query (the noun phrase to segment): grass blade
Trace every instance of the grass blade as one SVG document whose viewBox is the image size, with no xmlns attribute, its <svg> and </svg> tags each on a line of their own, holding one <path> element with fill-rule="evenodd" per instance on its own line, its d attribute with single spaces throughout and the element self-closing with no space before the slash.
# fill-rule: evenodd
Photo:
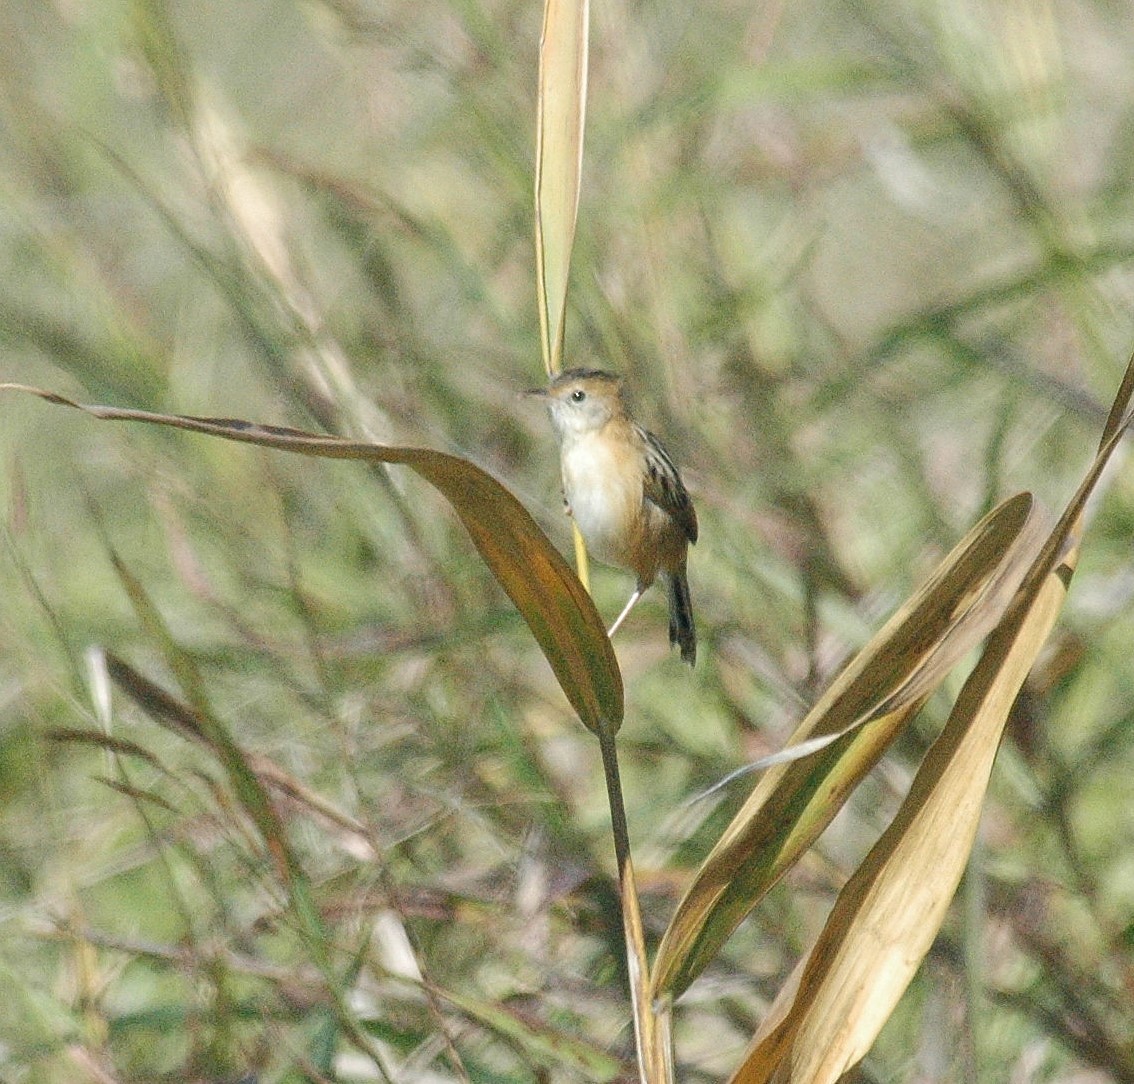
<svg viewBox="0 0 1134 1084">
<path fill-rule="evenodd" d="M 1129 368 L 1095 461 L 1028 573 L 1012 604 L 961 691 L 944 730 L 927 755 L 895 819 L 840 894 L 823 932 L 770 1012 L 733 1079 L 736 1084 L 756 1084 L 773 1079 L 823 1084 L 840 1079 L 869 1049 L 935 937 L 964 870 L 980 818 L 985 791 L 1008 714 L 1061 609 L 1076 562 L 1083 509 L 1124 432 L 1127 406 L 1134 385 Z"/>
<path fill-rule="evenodd" d="M 561 369 L 570 260 L 576 224 L 581 176 L 588 61 L 589 0 L 546 0 L 540 47 L 535 176 L 535 221 L 538 303 L 545 370 L 551 374 Z"/>
<path fill-rule="evenodd" d="M 623 720 L 623 692 L 620 671 L 601 618 L 580 581 L 519 501 L 495 479 L 466 459 L 429 449 L 378 445 L 282 427 L 261 425 L 237 419 L 203 418 L 81 404 L 46 390 L 15 384 L 0 384 L 0 389 L 28 393 L 52 403 L 73 408 L 100 419 L 156 424 L 310 456 L 406 465 L 435 486 L 453 506 L 484 560 L 526 621 L 571 704 L 585 725 L 594 732 L 616 731 Z"/>
<path fill-rule="evenodd" d="M 791 739 L 791 746 L 818 735 L 834 735 L 835 741 L 811 757 L 775 766 L 763 777 L 698 872 L 665 933 L 654 964 L 654 997 L 677 996 L 692 982 L 747 913 L 808 848 L 951 667 L 999 621 L 1039 547 L 1040 539 L 1030 496 L 1023 493 L 1003 503 L 972 529 L 940 566 L 928 583 L 888 621 L 807 715 Z"/>
</svg>

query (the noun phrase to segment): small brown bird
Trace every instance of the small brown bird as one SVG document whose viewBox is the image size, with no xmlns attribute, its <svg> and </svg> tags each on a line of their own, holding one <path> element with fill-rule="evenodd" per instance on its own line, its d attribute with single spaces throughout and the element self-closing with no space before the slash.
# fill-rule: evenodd
<svg viewBox="0 0 1134 1084">
<path fill-rule="evenodd" d="M 601 370 L 573 368 L 553 378 L 547 389 L 531 393 L 546 398 L 560 446 L 562 482 L 567 510 L 577 524 L 590 552 L 606 562 L 632 570 L 637 578 L 636 590 L 608 633 L 612 637 L 646 589 L 662 574 L 668 586 L 670 643 L 679 646 L 682 659 L 692 666 L 696 655 L 696 635 L 686 572 L 687 547 L 698 540 L 698 524 L 694 508 L 678 471 L 659 440 L 629 417 L 621 377 Z"/>
</svg>

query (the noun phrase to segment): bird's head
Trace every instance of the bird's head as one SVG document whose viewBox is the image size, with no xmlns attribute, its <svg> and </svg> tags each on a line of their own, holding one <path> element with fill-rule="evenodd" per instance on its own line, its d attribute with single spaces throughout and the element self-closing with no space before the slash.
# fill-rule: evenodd
<svg viewBox="0 0 1134 1084">
<path fill-rule="evenodd" d="M 545 399 L 556 431 L 561 440 L 580 436 L 600 429 L 613 418 L 625 413 L 621 376 L 601 370 L 580 368 L 564 370 L 552 379 L 546 389 L 534 389 L 530 394 Z"/>
</svg>

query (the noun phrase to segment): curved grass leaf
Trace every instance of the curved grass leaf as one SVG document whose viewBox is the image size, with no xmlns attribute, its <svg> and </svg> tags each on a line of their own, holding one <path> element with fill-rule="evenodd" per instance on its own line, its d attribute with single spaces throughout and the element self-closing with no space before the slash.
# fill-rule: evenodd
<svg viewBox="0 0 1134 1084">
<path fill-rule="evenodd" d="M 1107 421 L 1099 451 L 1086 476 L 1035 560 L 961 691 L 943 731 L 926 756 L 896 817 L 839 895 L 823 931 L 774 1004 L 732 1080 L 733 1084 L 762 1084 L 767 1081 L 832 1084 L 858 1062 L 870 1048 L 933 941 L 964 870 L 978 826 L 986 789 L 1007 716 L 1061 609 L 1077 559 L 1083 510 L 1130 421 L 1130 400 L 1134 390 L 1134 358 Z"/>
<path fill-rule="evenodd" d="M 896 613 L 841 674 L 799 726 L 788 745 L 830 735 L 836 740 L 808 758 L 774 766 L 760 781 L 699 870 L 664 934 L 653 968 L 654 998 L 678 996 L 697 977 L 742 919 L 782 875 L 807 850 L 861 780 L 956 662 L 997 625 L 1042 542 L 1029 494 L 1020 494 L 1001 504 L 969 532 L 916 595 Z"/>
<path fill-rule="evenodd" d="M 896 817 L 840 894 L 821 936 L 770 1012 L 733 1081 L 748 1084 L 774 1079 L 815 1083 L 836 1081 L 868 1051 L 936 936 L 964 869 L 978 825 L 985 791 L 1006 717 L 1061 608 L 1071 568 L 1069 561 L 1051 574 L 1016 620 L 1008 620 L 995 632 L 961 694 L 946 727 L 925 758 Z"/>
<path fill-rule="evenodd" d="M 580 720 L 592 731 L 616 732 L 623 718 L 623 692 L 620 671 L 602 620 L 579 580 L 520 502 L 485 471 L 464 459 L 430 449 L 388 446 L 354 441 L 283 427 L 267 426 L 236 419 L 190 417 L 78 403 L 52 392 L 19 384 L 0 384 L 0 390 L 21 391 L 102 419 L 156 424 L 310 456 L 406 465 L 435 486 L 453 506 L 484 560 L 526 621 Z"/>
</svg>

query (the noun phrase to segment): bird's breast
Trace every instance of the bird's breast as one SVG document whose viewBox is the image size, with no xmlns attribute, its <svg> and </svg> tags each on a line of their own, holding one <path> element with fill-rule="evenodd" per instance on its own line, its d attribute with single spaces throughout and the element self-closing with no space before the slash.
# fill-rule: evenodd
<svg viewBox="0 0 1134 1084">
<path fill-rule="evenodd" d="M 562 453 L 562 477 L 565 495 L 573 516 L 591 552 L 601 560 L 630 567 L 633 534 L 642 512 L 643 494 L 641 473 L 632 455 L 608 441 L 596 438 L 576 440 L 564 446 Z"/>
</svg>

